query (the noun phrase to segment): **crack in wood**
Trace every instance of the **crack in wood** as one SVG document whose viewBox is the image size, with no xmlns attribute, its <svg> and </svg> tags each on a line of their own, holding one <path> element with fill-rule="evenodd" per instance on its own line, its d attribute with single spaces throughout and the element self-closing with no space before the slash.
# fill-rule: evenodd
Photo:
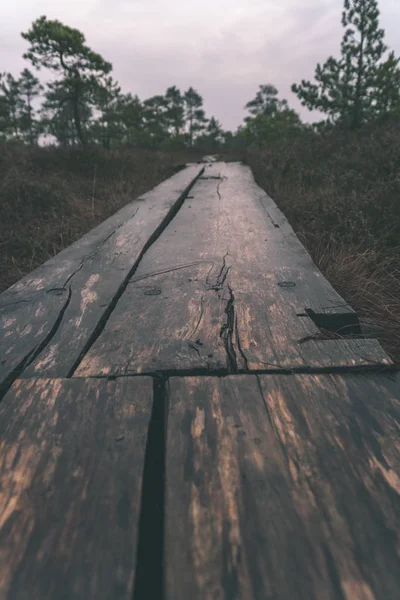
<svg viewBox="0 0 400 600">
<path fill-rule="evenodd" d="M 55 335 L 60 326 L 61 322 L 71 300 L 72 294 L 70 286 L 68 289 L 68 295 L 65 302 L 60 311 L 58 316 L 50 330 L 43 340 L 28 353 L 13 370 L 3 382 L 0 386 L 0 402 L 4 396 L 13 384 L 15 380 L 19 378 L 22 373 L 37 357 L 50 342 Z"/>
<path fill-rule="evenodd" d="M 199 327 L 203 317 L 204 313 L 204 295 L 202 295 L 200 301 L 200 315 L 193 332 L 191 335 L 192 338 L 196 333 Z"/>
<path fill-rule="evenodd" d="M 220 180 L 217 185 L 217 192 L 220 202 L 222 198 L 221 195 L 220 190 L 220 186 L 222 182 L 226 178 L 222 177 L 221 176 Z"/>
<path fill-rule="evenodd" d="M 78 357 L 73 364 L 67 375 L 68 378 L 72 377 L 84 357 L 101 334 L 107 323 L 119 300 L 125 291 L 131 279 L 137 270 L 145 254 L 149 249 L 157 240 L 169 224 L 175 217 L 189 194 L 192 188 L 204 172 L 204 167 L 193 180 L 171 208 L 169 212 L 144 245 L 138 257 L 119 287 L 100 318 Z"/>
<path fill-rule="evenodd" d="M 82 269 L 86 262 L 93 258 L 98 253 L 100 249 L 122 226 L 127 224 L 131 219 L 135 217 L 140 207 L 137 207 L 133 214 L 125 221 L 122 222 L 110 233 L 101 241 L 99 243 L 94 250 L 87 255 L 82 258 L 79 267 L 75 270 L 73 272 L 67 279 L 63 285 L 63 288 L 66 289 L 66 287 L 73 277 Z"/>
<path fill-rule="evenodd" d="M 208 290 L 220 291 L 223 287 L 230 269 L 232 267 L 226 265 L 226 257 L 230 254 L 226 253 L 223 258 L 222 265 L 214 284 L 209 284 L 209 275 L 211 272 L 213 267 L 212 266 L 206 278 L 206 286 Z"/>
<path fill-rule="evenodd" d="M 248 360 L 241 346 L 240 336 L 239 331 L 237 316 L 236 314 L 235 317 L 235 331 L 236 345 L 245 365 L 245 372 L 249 372 L 249 369 Z"/>
<path fill-rule="evenodd" d="M 171 267 L 157 271 L 153 271 L 145 275 L 138 277 L 134 277 L 129 281 L 128 286 L 138 282 L 149 278 L 184 269 L 193 266 L 204 264 L 211 263 L 210 273 L 214 266 L 214 261 L 208 260 L 200 260 L 198 261 L 194 261 L 187 263 L 176 265 L 175 267 Z"/>
<path fill-rule="evenodd" d="M 228 283 L 229 297 L 225 308 L 226 322 L 220 329 L 220 337 L 223 341 L 226 353 L 228 371 L 231 373 L 238 373 L 238 368 L 236 354 L 233 342 L 233 338 L 235 327 L 235 315 L 234 304 L 235 300 L 233 292 Z"/>
<path fill-rule="evenodd" d="M 13 384 L 19 377 L 27 364 L 29 359 L 33 354 L 36 350 L 37 347 L 34 347 L 27 355 L 26 354 L 17 366 L 12 370 L 0 385 L 0 402 Z"/>
<path fill-rule="evenodd" d="M 8 308 L 12 306 L 15 306 L 21 304 L 28 304 L 33 302 L 36 300 L 32 299 L 34 300 L 21 300 L 13 301 L 8 303 L 2 304 L 0 304 L 0 310 L 3 310 L 4 308 Z"/>
</svg>

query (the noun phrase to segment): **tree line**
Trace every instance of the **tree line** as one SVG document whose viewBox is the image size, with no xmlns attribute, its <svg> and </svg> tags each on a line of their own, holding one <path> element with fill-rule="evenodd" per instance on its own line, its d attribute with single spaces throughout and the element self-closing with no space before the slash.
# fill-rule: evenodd
<svg viewBox="0 0 400 600">
<path fill-rule="evenodd" d="M 255 99 L 245 106 L 250 112 L 250 117 L 245 118 L 245 125 L 239 128 L 235 138 L 244 140 L 244 143 L 255 143 L 261 146 L 286 139 L 303 132 L 326 133 L 336 129 L 355 130 L 369 123 L 379 123 L 389 119 L 400 121 L 400 61 L 384 42 L 384 31 L 379 24 L 379 9 L 377 0 L 344 0 L 341 23 L 344 29 L 339 58 L 329 57 L 324 64 L 317 64 L 313 83 L 304 79 L 299 83 L 294 83 L 291 88 L 302 104 L 310 110 L 317 110 L 324 114 L 326 118 L 310 125 L 302 123 L 297 113 L 289 108 L 287 101 L 278 99 L 278 90 L 272 85 L 261 85 Z"/>
<path fill-rule="evenodd" d="M 303 80 L 292 85 L 292 90 L 306 108 L 325 114 L 325 119 L 313 124 L 305 124 L 272 84 L 260 85 L 255 98 L 246 104 L 248 115 L 235 133 L 224 131 L 215 117 L 207 118 L 203 106 L 203 97 L 192 87 L 183 92 L 175 86 L 168 87 L 164 95 L 157 95 L 142 101 L 135 95 L 123 93 L 111 74 L 112 65 L 86 45 L 84 33 L 43 16 L 33 22 L 29 30 L 21 34 L 30 46 L 24 56 L 36 70 L 43 68 L 52 73 L 52 80 L 44 84 L 26 67 L 17 79 L 10 73 L 2 73 L 0 81 L 0 138 L 35 145 L 43 135 L 49 135 L 61 146 L 100 144 L 106 149 L 123 144 L 148 148 L 175 149 L 186 147 L 213 150 L 251 144 L 261 146 L 290 138 L 306 131 L 326 132 L 336 128 L 357 129 L 370 122 L 390 118 L 400 119 L 400 75 L 399 60 L 384 42 L 384 32 L 379 23 L 378 0 L 344 0 L 342 23 L 344 31 L 339 58 L 329 57 L 324 64 L 317 64 L 314 82 Z"/>
<path fill-rule="evenodd" d="M 54 78 L 44 86 L 30 69 L 25 68 L 17 79 L 10 73 L 4 73 L 0 80 L 0 134 L 4 140 L 16 140 L 35 145 L 41 135 L 51 135 L 59 144 L 69 146 L 79 144 L 84 146 L 90 143 L 102 144 L 106 148 L 122 144 L 147 147 L 173 148 L 205 144 L 218 147 L 225 139 L 221 124 L 212 116 L 209 120 L 205 115 L 202 96 L 191 86 L 183 93 L 175 86 L 168 87 L 164 95 L 157 95 L 143 101 L 129 93 L 125 94 L 111 75 L 112 65 L 100 55 L 87 46 L 83 33 L 67 26 L 56 20 L 50 20 L 43 16 L 34 21 L 29 31 L 20 34 L 30 45 L 24 57 L 37 69 L 45 68 L 52 73 Z"/>
</svg>

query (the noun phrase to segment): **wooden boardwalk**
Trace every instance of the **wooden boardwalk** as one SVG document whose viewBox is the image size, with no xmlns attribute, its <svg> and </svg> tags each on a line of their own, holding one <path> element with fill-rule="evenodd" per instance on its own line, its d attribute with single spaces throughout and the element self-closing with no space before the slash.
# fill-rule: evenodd
<svg viewBox="0 0 400 600">
<path fill-rule="evenodd" d="M 191 165 L 126 207 L 0 296 L 0 600 L 396 600 L 400 597 L 400 455 L 399 432 L 400 377 L 377 340 L 363 337 L 357 315 L 325 280 L 273 201 L 257 186 L 249 168 L 239 163 L 211 162 Z"/>
</svg>

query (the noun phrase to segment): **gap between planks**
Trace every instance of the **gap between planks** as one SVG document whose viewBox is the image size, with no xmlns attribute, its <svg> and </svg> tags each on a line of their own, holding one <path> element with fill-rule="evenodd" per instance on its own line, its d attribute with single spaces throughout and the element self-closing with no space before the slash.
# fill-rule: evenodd
<svg viewBox="0 0 400 600">
<path fill-rule="evenodd" d="M 63 323 L 65 314 L 71 302 L 72 296 L 71 280 L 82 268 L 88 258 L 97 253 L 99 248 L 123 225 L 130 220 L 119 223 L 117 227 L 103 239 L 99 243 L 88 255 L 82 258 L 78 267 L 70 274 L 63 284 L 54 285 L 49 289 L 45 290 L 46 294 L 50 294 L 53 302 L 57 301 L 60 305 L 58 314 L 53 323 L 47 323 L 48 331 L 42 340 L 27 351 L 23 352 L 22 357 L 5 376 L 3 380 L 0 379 L 0 402 L 16 380 L 23 376 L 30 378 L 40 378 L 71 377 L 83 358 L 102 331 L 118 301 L 138 267 L 144 255 L 160 236 L 164 230 L 176 215 L 198 179 L 204 173 L 205 167 L 202 167 L 197 173 L 172 204 L 167 213 L 145 242 L 137 258 L 118 287 L 116 292 L 108 304 L 100 319 L 96 324 L 83 348 L 67 372 L 52 373 L 48 374 L 34 371 L 35 362 L 50 345 Z M 10 302 L 9 305 L 19 304 L 23 303 L 29 305 L 29 300 L 23 300 L 18 302 Z M 83 239 L 90 238 L 99 228 L 86 234 Z M 74 249 L 76 243 L 60 253 L 62 254 Z M 13 286 L 17 288 L 24 280 Z M 159 185 L 167 183 L 173 178 L 169 179 Z M 33 294 L 27 291 L 27 297 Z M 66 299 L 57 297 L 66 295 Z M 11 292 L 5 291 L 3 296 Z M 115 218 L 120 214 L 116 213 Z"/>
</svg>

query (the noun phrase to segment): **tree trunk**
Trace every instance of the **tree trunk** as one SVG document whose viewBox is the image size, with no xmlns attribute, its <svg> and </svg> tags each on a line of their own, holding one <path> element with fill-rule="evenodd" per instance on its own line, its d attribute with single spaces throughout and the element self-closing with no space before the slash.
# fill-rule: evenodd
<svg viewBox="0 0 400 600">
<path fill-rule="evenodd" d="M 194 146 L 193 145 L 193 115 L 194 114 L 190 113 L 189 120 L 189 125 L 190 143 L 190 147 Z"/>
<path fill-rule="evenodd" d="M 74 89 L 73 100 L 73 109 L 74 121 L 76 132 L 79 142 L 82 146 L 86 146 L 86 141 L 81 121 L 80 108 L 80 101 L 81 81 L 79 73 L 76 72 L 75 75 Z"/>
<path fill-rule="evenodd" d="M 29 131 L 29 140 L 31 145 L 34 145 L 34 141 L 33 124 L 32 115 L 31 98 L 29 94 L 28 93 L 27 100 L 28 111 Z"/>
<path fill-rule="evenodd" d="M 12 122 L 12 126 L 15 137 L 18 139 L 19 136 L 18 123 L 16 111 L 13 107 L 11 110 Z"/>
<path fill-rule="evenodd" d="M 361 32 L 360 51 L 358 61 L 357 77 L 355 98 L 352 128 L 354 129 L 359 128 L 362 124 L 363 119 L 362 118 L 361 90 L 361 82 L 363 74 L 364 45 L 365 34 L 364 29 L 364 18 L 362 18 L 361 27 Z"/>
<path fill-rule="evenodd" d="M 80 144 L 84 146 L 85 144 L 85 140 L 82 127 L 81 122 L 79 107 L 79 102 L 74 98 L 73 104 L 74 116 L 74 121 L 77 137 L 79 141 Z"/>
</svg>

